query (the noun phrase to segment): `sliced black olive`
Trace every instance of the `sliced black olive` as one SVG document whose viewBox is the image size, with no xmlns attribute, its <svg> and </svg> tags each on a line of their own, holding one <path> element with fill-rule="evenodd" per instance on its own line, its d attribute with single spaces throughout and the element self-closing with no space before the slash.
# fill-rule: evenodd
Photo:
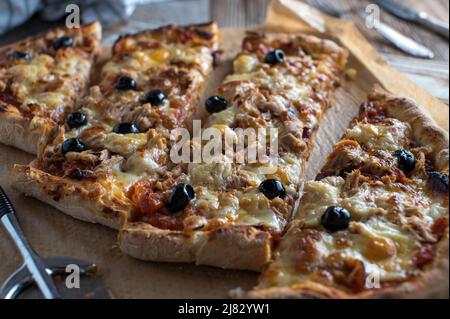
<svg viewBox="0 0 450 319">
<path fill-rule="evenodd" d="M 67 119 L 67 124 L 71 129 L 80 127 L 87 124 L 87 118 L 85 114 L 80 112 L 71 112 L 73 113 L 69 113 Z"/>
<path fill-rule="evenodd" d="M 54 50 L 57 50 L 61 48 L 72 47 L 74 42 L 72 38 L 67 36 L 64 36 L 54 40 L 53 45 Z"/>
<path fill-rule="evenodd" d="M 260 192 L 261 192 L 268 198 L 272 200 L 273 199 L 277 197 L 284 198 L 286 195 L 286 191 L 283 185 L 280 181 L 273 179 L 269 179 L 262 182 L 259 187 Z"/>
<path fill-rule="evenodd" d="M 416 160 L 414 155 L 410 152 L 406 150 L 396 150 L 398 151 L 394 152 L 394 156 L 397 157 L 398 161 L 398 166 L 406 175 L 414 170 L 416 164 Z"/>
<path fill-rule="evenodd" d="M 69 177 L 78 180 L 82 180 L 87 175 L 85 171 L 78 169 L 80 168 L 76 168 L 69 172 Z"/>
<path fill-rule="evenodd" d="M 226 99 L 220 96 L 211 96 L 206 100 L 205 104 L 206 110 L 210 113 L 216 113 L 220 112 L 224 110 L 228 107 L 228 103 Z"/>
<path fill-rule="evenodd" d="M 430 171 L 429 173 L 428 171 L 428 183 L 431 190 L 435 192 L 446 193 L 448 193 L 449 189 L 449 175 L 444 173 L 434 171 Z"/>
<path fill-rule="evenodd" d="M 163 104 L 163 103 L 166 99 L 166 95 L 160 90 L 154 90 L 149 92 L 148 92 L 145 98 L 145 102 L 148 103 L 152 104 L 154 106 L 159 106 Z"/>
<path fill-rule="evenodd" d="M 167 207 L 171 213 L 175 213 L 183 210 L 195 197 L 195 192 L 192 186 L 184 183 L 180 183 L 175 187 L 170 196 L 167 203 Z"/>
<path fill-rule="evenodd" d="M 321 221 L 322 226 L 328 230 L 332 232 L 343 230 L 348 228 L 350 222 L 351 216 L 348 210 L 344 208 L 337 206 L 328 207 L 322 216 Z"/>
<path fill-rule="evenodd" d="M 31 55 L 25 52 L 18 51 L 14 51 L 11 55 L 11 56 L 13 60 L 17 60 L 22 59 L 26 61 L 30 61 L 32 59 Z"/>
<path fill-rule="evenodd" d="M 69 138 L 71 139 L 66 139 L 63 143 L 61 149 L 63 154 L 65 154 L 69 152 L 79 152 L 77 153 L 83 152 L 86 148 L 86 146 L 82 140 L 78 138 Z"/>
<path fill-rule="evenodd" d="M 127 123 L 123 122 L 125 123 L 120 123 L 114 126 L 112 131 L 117 134 L 136 134 L 140 132 L 138 127 L 135 124 L 131 123 Z"/>
<path fill-rule="evenodd" d="M 285 55 L 284 51 L 280 50 L 275 50 L 268 53 L 265 58 L 265 63 L 267 63 L 273 65 L 277 64 L 284 61 L 285 59 Z"/>
<path fill-rule="evenodd" d="M 115 88 L 119 90 L 136 90 L 137 86 L 137 82 L 133 79 L 127 76 L 123 76 L 119 77 L 116 83 Z"/>
</svg>

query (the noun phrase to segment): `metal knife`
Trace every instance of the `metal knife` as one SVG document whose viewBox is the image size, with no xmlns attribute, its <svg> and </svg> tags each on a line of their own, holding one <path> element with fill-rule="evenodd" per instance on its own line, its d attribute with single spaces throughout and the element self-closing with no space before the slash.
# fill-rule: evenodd
<svg viewBox="0 0 450 319">
<path fill-rule="evenodd" d="M 359 11 L 358 13 L 362 19 L 366 21 L 366 23 L 370 23 L 372 28 L 402 51 L 416 57 L 429 59 L 433 59 L 435 55 L 433 51 L 426 47 L 420 44 L 414 40 L 404 35 L 398 31 L 380 21 L 377 23 L 371 23 L 366 19 L 371 19 L 365 13 L 364 11 Z"/>
<path fill-rule="evenodd" d="M 393 0 L 374 0 L 374 2 L 392 14 L 402 19 L 409 21 L 416 22 L 449 39 L 449 24 L 432 17 L 430 17 L 427 13 L 422 11 L 418 12 L 413 10 L 398 3 Z"/>
</svg>

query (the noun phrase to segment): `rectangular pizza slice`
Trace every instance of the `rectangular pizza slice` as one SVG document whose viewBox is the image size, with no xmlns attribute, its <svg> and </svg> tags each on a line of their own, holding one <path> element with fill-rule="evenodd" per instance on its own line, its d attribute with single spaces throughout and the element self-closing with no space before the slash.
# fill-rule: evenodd
<svg viewBox="0 0 450 319">
<path fill-rule="evenodd" d="M 311 142 L 319 124 L 323 112 L 330 106 L 333 92 L 338 85 L 346 63 L 347 51 L 330 41 L 302 35 L 265 35 L 250 33 L 243 43 L 243 50 L 234 61 L 234 70 L 218 89 L 218 95 L 210 97 L 204 106 L 209 113 L 203 133 L 217 135 L 220 141 L 229 133 L 235 138 L 242 137 L 246 130 L 269 132 L 265 138 L 243 143 L 242 154 L 249 154 L 251 150 L 262 149 L 262 154 L 268 156 L 268 161 L 239 161 L 221 145 L 212 159 L 174 165 L 169 172 L 157 179 L 143 179 L 132 189 L 131 198 L 136 205 L 129 222 L 121 231 L 119 238 L 120 249 L 137 258 L 154 261 L 189 262 L 226 268 L 258 270 L 270 260 L 273 242 L 279 239 L 292 212 L 302 179 L 303 167 L 311 151 Z M 277 139 L 276 156 L 269 157 L 266 140 Z M 270 128 L 278 132 L 278 136 L 270 136 Z M 195 140 L 191 146 L 195 150 Z"/>
<path fill-rule="evenodd" d="M 295 218 L 277 249 L 274 260 L 264 271 L 256 288 L 248 293 L 237 293 L 237 297 L 256 298 L 415 298 L 448 297 L 448 277 L 449 151 L 448 133 L 437 127 L 419 105 L 408 99 L 394 97 L 378 89 L 361 108 L 360 114 L 337 144 L 316 180 L 306 182 L 303 195 Z"/>
<path fill-rule="evenodd" d="M 30 153 L 36 154 L 39 140 L 46 132 L 61 123 L 67 110 L 71 109 L 77 99 L 83 95 L 88 84 L 94 59 L 98 53 L 100 47 L 101 27 L 99 23 L 93 23 L 79 28 L 53 29 L 42 35 L 0 48 L 0 128 L 2 132 L 0 136 L 0 142 L 9 145 L 14 146 Z"/>
<path fill-rule="evenodd" d="M 204 83 L 213 66 L 213 58 L 218 48 L 219 34 L 215 23 L 180 27 L 170 26 L 119 37 L 112 49 L 112 57 L 102 66 L 100 84 L 91 87 L 88 95 L 77 103 L 73 111 L 66 115 L 64 124 L 51 131 L 39 151 L 38 158 L 28 166 L 15 165 L 13 176 L 13 185 L 25 193 L 53 205 L 62 211 L 79 219 L 102 224 L 114 228 L 119 228 L 135 208 L 129 194 L 130 188 L 143 178 L 158 178 L 167 171 L 168 151 L 170 144 L 170 129 L 187 126 L 192 117 Z"/>
</svg>

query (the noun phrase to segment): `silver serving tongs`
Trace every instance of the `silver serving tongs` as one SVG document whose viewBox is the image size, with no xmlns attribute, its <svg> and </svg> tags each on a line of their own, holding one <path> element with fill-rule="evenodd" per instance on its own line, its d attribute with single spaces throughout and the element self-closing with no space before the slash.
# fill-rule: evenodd
<svg viewBox="0 0 450 319">
<path fill-rule="evenodd" d="M 40 256 L 36 253 L 34 251 L 25 237 L 17 220 L 13 206 L 0 185 L 0 220 L 18 248 L 23 258 L 23 268 L 26 268 L 34 281 L 46 299 L 57 299 L 61 298 L 59 293 L 51 276 L 47 271 L 44 263 Z"/>
</svg>

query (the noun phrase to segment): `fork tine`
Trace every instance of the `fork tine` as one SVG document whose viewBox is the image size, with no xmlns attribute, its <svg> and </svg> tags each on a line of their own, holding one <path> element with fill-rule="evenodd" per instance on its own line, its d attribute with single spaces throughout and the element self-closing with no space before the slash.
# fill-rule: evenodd
<svg viewBox="0 0 450 319">
<path fill-rule="evenodd" d="M 340 18 L 342 14 L 341 13 L 339 10 L 334 7 L 331 3 L 326 0 L 310 0 L 311 4 L 315 6 L 320 10 L 324 12 L 329 15 Z"/>
</svg>

